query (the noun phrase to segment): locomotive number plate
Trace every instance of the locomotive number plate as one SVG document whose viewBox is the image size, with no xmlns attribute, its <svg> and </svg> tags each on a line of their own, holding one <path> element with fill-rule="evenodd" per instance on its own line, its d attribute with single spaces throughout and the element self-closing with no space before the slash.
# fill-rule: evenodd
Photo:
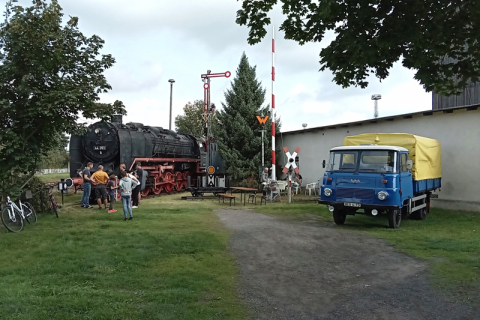
<svg viewBox="0 0 480 320">
<path fill-rule="evenodd" d="M 346 202 L 345 201 L 344 206 L 355 207 L 361 207 L 361 204 L 359 203 L 354 203 Z"/>
<path fill-rule="evenodd" d="M 94 146 L 94 150 L 106 150 L 106 146 Z"/>
</svg>

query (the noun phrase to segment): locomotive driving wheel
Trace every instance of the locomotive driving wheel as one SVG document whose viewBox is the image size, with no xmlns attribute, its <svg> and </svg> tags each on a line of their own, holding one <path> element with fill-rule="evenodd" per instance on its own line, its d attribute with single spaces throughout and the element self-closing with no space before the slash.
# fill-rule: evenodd
<svg viewBox="0 0 480 320">
<path fill-rule="evenodd" d="M 164 190 L 163 185 L 158 185 L 153 188 L 153 192 L 155 195 L 159 195 L 163 190 L 163 188 Z"/>
<path fill-rule="evenodd" d="M 176 179 L 175 187 L 177 191 L 181 191 L 184 186 L 184 177 L 182 173 L 181 172 L 177 172 L 175 173 Z"/>
<path fill-rule="evenodd" d="M 154 180 L 154 187 L 153 185 L 152 190 L 155 195 L 159 195 L 163 190 L 164 189 L 162 184 L 160 184 L 160 178 L 156 176 Z"/>
<path fill-rule="evenodd" d="M 190 175 L 190 171 L 189 173 L 188 171 L 184 173 L 183 188 L 187 188 L 188 186 L 188 178 Z"/>
<path fill-rule="evenodd" d="M 173 189 L 173 184 L 171 183 L 173 179 L 173 177 L 172 173 L 168 172 L 166 173 L 165 174 L 163 180 L 169 183 L 164 184 L 164 188 L 167 193 L 170 194 Z"/>
<path fill-rule="evenodd" d="M 142 198 L 143 197 L 145 197 L 149 195 L 151 190 L 151 188 L 147 186 L 146 186 L 144 190 L 141 191 Z"/>
</svg>

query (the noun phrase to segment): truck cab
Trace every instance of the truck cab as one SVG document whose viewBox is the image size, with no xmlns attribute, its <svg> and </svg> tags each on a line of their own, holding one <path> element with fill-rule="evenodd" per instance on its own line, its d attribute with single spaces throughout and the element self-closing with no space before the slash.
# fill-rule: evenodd
<svg viewBox="0 0 480 320">
<path fill-rule="evenodd" d="M 405 148 L 396 146 L 374 145 L 366 146 L 344 146 L 331 149 L 330 156 L 322 184 L 319 203 L 326 204 L 333 213 L 334 219 L 337 224 L 344 224 L 347 215 L 353 215 L 357 213 L 363 213 L 375 216 L 383 214 L 392 215 L 394 220 L 391 226 L 398 227 L 400 222 L 397 216 L 401 216 L 401 211 L 405 203 L 414 196 L 413 184 L 411 171 L 412 161 L 408 159 L 409 151 Z"/>
</svg>

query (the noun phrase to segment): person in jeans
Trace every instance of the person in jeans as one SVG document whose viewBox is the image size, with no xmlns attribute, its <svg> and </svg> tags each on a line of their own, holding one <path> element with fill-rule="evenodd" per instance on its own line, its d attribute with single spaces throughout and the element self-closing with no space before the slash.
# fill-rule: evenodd
<svg viewBox="0 0 480 320">
<path fill-rule="evenodd" d="M 133 174 L 126 171 L 126 166 L 123 162 L 121 165 L 120 163 L 120 172 L 125 171 L 127 172 L 127 177 L 128 177 L 134 181 L 137 185 L 140 185 L 140 180 Z M 133 199 L 133 193 L 135 193 L 135 190 L 132 190 L 132 195 L 131 199 L 133 204 L 132 207 L 133 208 L 137 208 L 139 207 L 134 204 L 136 204 L 134 200 Z M 132 189 L 134 189 L 133 187 Z"/>
<path fill-rule="evenodd" d="M 90 171 L 93 167 L 93 163 L 92 162 L 88 162 L 86 168 L 82 171 L 83 185 L 82 183 L 83 191 L 83 192 L 81 200 L 81 207 L 88 208 L 92 208 L 94 207 L 90 206 L 89 201 L 91 190 L 91 175 Z"/>
<path fill-rule="evenodd" d="M 112 174 L 109 178 L 110 180 L 107 185 L 107 189 L 110 200 L 110 204 L 108 212 L 111 213 L 116 212 L 118 211 L 113 208 L 115 201 L 115 189 L 117 189 L 119 187 L 115 185 L 115 180 L 116 182 L 117 178 L 116 176 Z"/>
<path fill-rule="evenodd" d="M 126 171 L 122 171 L 121 174 L 122 179 L 120 180 L 119 185 L 119 189 L 120 189 L 123 208 L 124 216 L 124 220 L 128 220 L 127 219 L 131 220 L 133 219 L 133 215 L 132 211 L 131 202 L 132 189 L 134 189 L 137 185 L 136 181 L 132 180 L 128 175 Z M 128 213 L 130 216 L 130 218 L 128 218 Z"/>
</svg>

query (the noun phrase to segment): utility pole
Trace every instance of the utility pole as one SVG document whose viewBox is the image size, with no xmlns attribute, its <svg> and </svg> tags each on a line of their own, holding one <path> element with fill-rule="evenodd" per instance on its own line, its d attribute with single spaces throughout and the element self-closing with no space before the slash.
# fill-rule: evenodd
<svg viewBox="0 0 480 320">
<path fill-rule="evenodd" d="M 380 94 L 375 94 L 371 96 L 371 100 L 374 100 L 374 118 L 378 118 L 379 114 L 378 109 L 378 100 L 382 99 Z"/>
<path fill-rule="evenodd" d="M 170 91 L 170 105 L 169 122 L 169 130 L 171 130 L 172 118 L 172 95 L 173 87 L 173 83 L 175 83 L 175 80 L 173 79 L 169 79 L 168 82 L 170 82 L 171 86 Z"/>
</svg>

